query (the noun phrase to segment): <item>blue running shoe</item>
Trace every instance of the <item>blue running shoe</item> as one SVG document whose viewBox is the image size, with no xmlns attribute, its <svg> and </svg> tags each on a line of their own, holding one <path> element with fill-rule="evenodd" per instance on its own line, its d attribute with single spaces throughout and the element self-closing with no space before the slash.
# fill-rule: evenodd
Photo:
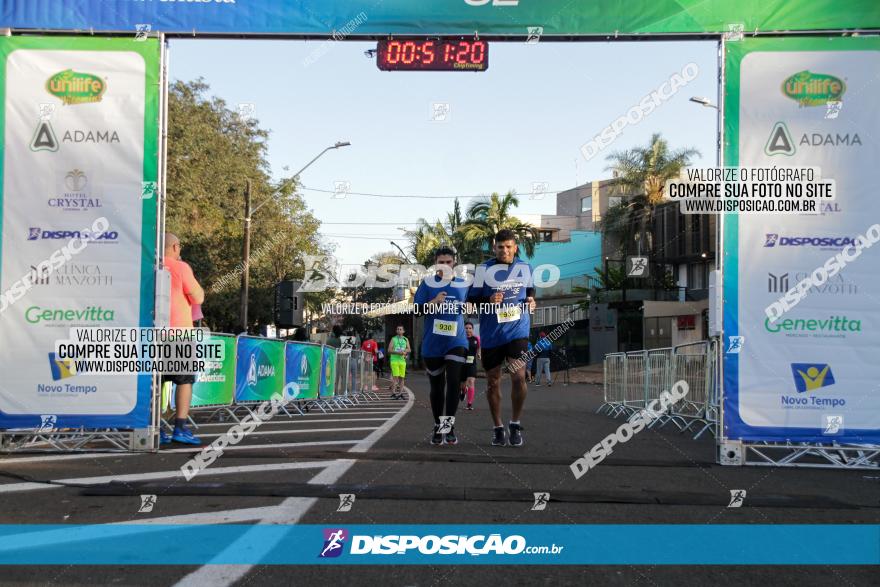
<svg viewBox="0 0 880 587">
<path fill-rule="evenodd" d="M 160 445 L 166 445 L 171 444 L 172 441 L 170 436 L 166 433 L 164 429 L 160 429 Z"/>
<path fill-rule="evenodd" d="M 172 436 L 172 441 L 179 443 L 193 445 L 197 446 L 202 444 L 200 439 L 192 434 L 192 432 L 188 429 L 178 429 L 176 427 Z"/>
</svg>

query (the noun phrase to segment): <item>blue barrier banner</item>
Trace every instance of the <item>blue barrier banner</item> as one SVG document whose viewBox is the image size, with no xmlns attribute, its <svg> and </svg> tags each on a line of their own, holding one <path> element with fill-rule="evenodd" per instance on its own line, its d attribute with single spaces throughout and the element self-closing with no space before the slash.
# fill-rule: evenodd
<svg viewBox="0 0 880 587">
<path fill-rule="evenodd" d="M 834 0 L 633 0 L 623 2 L 552 0 L 361 0 L 79 0 L 70 3 L 57 0 L 4 0 L 0 23 L 11 28 L 79 31 L 134 31 L 137 26 L 149 25 L 152 31 L 187 33 L 231 33 L 262 35 L 297 34 L 320 34 L 343 38 L 349 35 L 402 33 L 426 35 L 451 34 L 462 35 L 487 34 L 526 35 L 530 29 L 541 28 L 540 34 L 607 34 L 611 35 L 727 32 L 732 25 L 748 32 L 880 28 L 880 4 L 873 0 L 848 0 L 844 5 Z"/>
<path fill-rule="evenodd" d="M 337 352 L 335 348 L 323 346 L 320 391 L 320 395 L 323 399 L 335 396 L 336 372 Z"/>
<path fill-rule="evenodd" d="M 265 401 L 271 399 L 273 395 L 283 393 L 285 381 L 284 376 L 284 341 L 278 340 L 242 336 L 238 338 L 235 377 L 236 382 L 235 397 L 235 402 L 258 401 Z"/>
<path fill-rule="evenodd" d="M 295 397 L 288 393 L 288 399 L 314 399 L 318 397 L 322 374 L 322 359 L 320 346 L 311 344 L 287 342 L 285 348 L 285 361 L 286 367 L 285 384 L 295 383 Z"/>
<path fill-rule="evenodd" d="M 880 565 L 880 525 L 724 525 L 343 525 L 69 525 L 0 525 L 0 564 L 33 565 L 84 565 L 107 564 L 146 565 L 237 564 L 500 565 Z"/>
</svg>

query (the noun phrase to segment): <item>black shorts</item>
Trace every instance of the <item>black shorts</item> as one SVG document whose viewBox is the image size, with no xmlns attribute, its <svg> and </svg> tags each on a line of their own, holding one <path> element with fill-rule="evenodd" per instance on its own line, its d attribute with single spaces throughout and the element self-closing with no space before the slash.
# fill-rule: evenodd
<svg viewBox="0 0 880 587">
<path fill-rule="evenodd" d="M 476 357 L 473 357 L 473 362 L 463 365 L 461 373 L 461 380 L 463 383 L 467 379 L 471 377 L 476 377 L 476 371 L 477 373 L 476 364 Z"/>
<path fill-rule="evenodd" d="M 423 358 L 428 375 L 437 375 L 445 369 L 447 361 L 464 364 L 467 350 L 461 347 L 456 347 L 448 351 L 445 356 L 435 357 L 423 357 Z"/>
<path fill-rule="evenodd" d="M 491 348 L 483 348 L 481 350 L 483 367 L 487 372 L 501 365 L 505 358 L 510 361 L 524 358 L 528 351 L 528 339 L 522 338 L 513 340 L 505 344 Z"/>
<path fill-rule="evenodd" d="M 163 375 L 161 378 L 162 383 L 169 381 L 177 385 L 194 384 L 196 380 L 196 376 L 193 374 L 175 374 L 171 375 Z"/>
</svg>

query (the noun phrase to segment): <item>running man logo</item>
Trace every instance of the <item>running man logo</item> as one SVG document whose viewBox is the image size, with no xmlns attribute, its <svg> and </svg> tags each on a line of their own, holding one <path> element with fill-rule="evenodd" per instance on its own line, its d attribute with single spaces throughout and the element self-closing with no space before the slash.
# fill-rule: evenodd
<svg viewBox="0 0 880 587">
<path fill-rule="evenodd" d="M 777 122 L 772 129 L 768 140 L 765 146 L 764 151 L 766 155 L 771 156 L 782 154 L 786 156 L 790 156 L 794 155 L 796 151 L 793 140 L 784 122 Z"/>
<path fill-rule="evenodd" d="M 157 182 L 153 181 L 143 181 L 142 186 L 141 199 L 153 199 L 157 192 Z"/>
<path fill-rule="evenodd" d="M 527 27 L 527 37 L 526 44 L 535 44 L 539 43 L 540 39 L 543 34 L 543 30 L 544 30 L 542 26 L 536 26 L 534 27 Z"/>
<path fill-rule="evenodd" d="M 148 513 L 152 512 L 155 505 L 157 501 L 157 495 L 141 495 L 141 504 L 138 510 L 138 513 Z"/>
<path fill-rule="evenodd" d="M 339 494 L 340 503 L 336 511 L 339 512 L 347 512 L 351 510 L 355 501 L 355 494 Z"/>
<path fill-rule="evenodd" d="M 823 435 L 838 435 L 843 433 L 844 417 L 841 415 L 828 415 L 824 415 Z"/>
<path fill-rule="evenodd" d="M 547 492 L 534 492 L 534 503 L 531 509 L 533 511 L 542 511 L 546 509 L 548 502 L 549 504 L 550 494 Z"/>
<path fill-rule="evenodd" d="M 627 275 L 629 277 L 649 277 L 648 257 L 632 256 L 627 259 L 628 268 Z"/>
<path fill-rule="evenodd" d="M 35 152 L 40 151 L 46 151 L 55 152 L 59 150 L 59 145 L 51 123 L 46 119 L 39 122 L 30 145 L 30 150 Z"/>
<path fill-rule="evenodd" d="M 56 353 L 51 352 L 48 354 L 51 373 L 53 381 L 57 381 L 71 377 L 76 375 L 76 370 L 75 365 L 72 359 L 57 359 Z"/>
<path fill-rule="evenodd" d="M 729 354 L 740 354 L 744 344 L 745 336 L 729 336 L 729 346 L 726 352 Z"/>
<path fill-rule="evenodd" d="M 332 259 L 322 255 L 318 256 L 305 255 L 304 258 L 304 273 L 305 279 L 297 292 L 320 292 L 337 285 L 336 281 L 333 277 L 333 272 L 327 267 L 332 263 Z"/>
<path fill-rule="evenodd" d="M 38 432 L 46 433 L 47 432 L 52 432 L 55 428 L 57 424 L 57 415 L 40 415 L 41 420 Z"/>
<path fill-rule="evenodd" d="M 323 548 L 319 555 L 319 558 L 332 558 L 339 557 L 342 553 L 344 549 L 344 543 L 348 536 L 348 532 L 343 529 L 323 529 L 324 539 Z"/>
<path fill-rule="evenodd" d="M 746 490 L 734 489 L 736 490 L 730 490 L 730 501 L 727 507 L 730 508 L 737 508 L 741 507 L 747 494 Z"/>
<path fill-rule="evenodd" d="M 440 422 L 439 427 L 437 431 L 438 434 L 447 434 L 451 432 L 454 426 L 455 418 L 454 416 L 444 416 L 440 418 Z"/>
<path fill-rule="evenodd" d="M 791 367 L 797 391 L 801 393 L 812 391 L 835 384 L 835 379 L 829 365 L 825 364 L 792 363 Z"/>
</svg>

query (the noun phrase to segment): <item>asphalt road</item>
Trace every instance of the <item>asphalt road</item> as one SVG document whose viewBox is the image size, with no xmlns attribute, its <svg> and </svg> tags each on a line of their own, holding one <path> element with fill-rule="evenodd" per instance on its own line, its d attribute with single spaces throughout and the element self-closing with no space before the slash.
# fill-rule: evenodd
<svg viewBox="0 0 880 587">
<path fill-rule="evenodd" d="M 459 445 L 434 447 L 428 443 L 432 423 L 424 377 L 412 376 L 408 401 L 389 400 L 385 391 L 381 400 L 334 412 L 275 418 L 262 426 L 191 481 L 183 479 L 178 469 L 195 451 L 177 446 L 156 454 L 19 455 L 0 459 L 0 522 L 6 524 L 209 523 L 318 524 L 332 526 L 351 524 L 733 524 L 879 523 L 880 472 L 722 467 L 714 464 L 714 442 L 708 437 L 695 441 L 669 427 L 640 433 L 580 479 L 575 479 L 568 465 L 618 426 L 621 421 L 594 414 L 601 401 L 601 389 L 586 385 L 531 387 L 524 419 L 526 445 L 520 448 L 490 446 L 491 425 L 481 379 L 475 411 L 460 411 L 456 423 Z M 371 566 L 211 566 L 96 566 L 7 567 L 0 578 L 2 584 L 241 585 L 267 584 L 352 585 L 522 584 L 715 585 L 877 585 L 877 568 L 847 566 L 757 567 L 595 566 L 591 567 Z M 208 441 L 228 430 L 229 423 L 202 424 L 198 432 Z M 356 501 L 350 512 L 338 512 L 338 493 L 355 493 Z M 550 503 L 544 511 L 532 511 L 534 492 L 550 492 Z M 743 507 L 727 508 L 733 488 L 748 491 Z M 141 512 L 141 494 L 157 495 L 152 512 Z"/>
</svg>

